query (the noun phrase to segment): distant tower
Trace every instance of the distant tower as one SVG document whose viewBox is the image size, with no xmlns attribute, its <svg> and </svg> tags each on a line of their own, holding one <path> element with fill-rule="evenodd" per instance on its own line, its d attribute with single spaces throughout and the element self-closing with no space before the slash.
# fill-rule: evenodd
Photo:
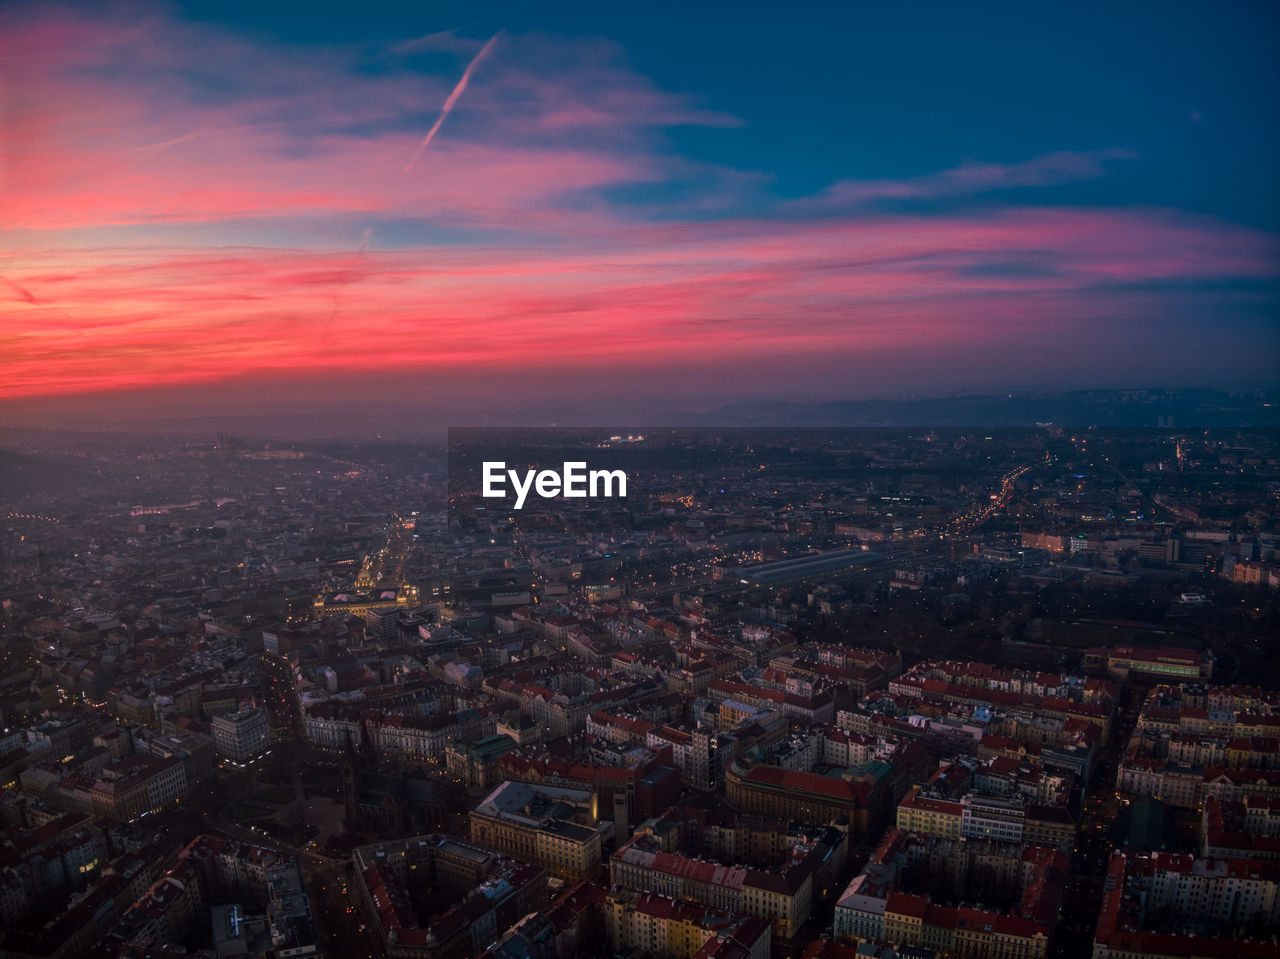
<svg viewBox="0 0 1280 959">
<path fill-rule="evenodd" d="M 350 732 L 346 733 L 343 750 L 342 763 L 343 770 L 342 787 L 344 804 L 346 812 L 346 822 L 348 831 L 352 831 L 358 827 L 356 812 L 359 796 L 359 774 L 357 753 Z"/>
<path fill-rule="evenodd" d="M 362 719 L 360 728 L 361 732 L 360 750 L 357 759 L 359 768 L 363 770 L 376 771 L 378 764 L 378 756 L 366 724 Z"/>
</svg>

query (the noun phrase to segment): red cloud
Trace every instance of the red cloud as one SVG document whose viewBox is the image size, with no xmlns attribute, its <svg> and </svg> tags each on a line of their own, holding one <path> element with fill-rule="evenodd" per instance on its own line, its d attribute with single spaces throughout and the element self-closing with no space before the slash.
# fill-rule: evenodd
<svg viewBox="0 0 1280 959">
<path fill-rule="evenodd" d="M 1264 242 L 1245 231 L 1129 214 L 1026 211 L 989 219 L 933 222 L 904 219 L 780 226 L 766 236 L 762 224 L 740 224 L 745 239 L 710 236 L 705 226 L 619 235 L 606 256 L 571 238 L 554 251 L 510 248 L 373 251 L 358 254 L 255 250 L 188 253 L 80 253 L 77 273 L 45 271 L 36 259 L 21 264 L 22 286 L 40 302 L 8 303 L 41 332 L 10 352 L 4 392 L 11 396 L 80 389 L 88 382 L 178 382 L 305 365 L 309 370 L 442 369 L 458 365 L 537 366 L 552 354 L 560 364 L 658 363 L 673 352 L 703 361 L 787 353 L 864 355 L 921 344 L 943 351 L 950 342 L 998 342 L 1062 330 L 1137 300 L 1114 285 L 1193 276 L 1266 276 L 1273 262 Z M 1051 272 L 1023 275 L 974 269 L 1029 252 L 1054 264 Z"/>
</svg>

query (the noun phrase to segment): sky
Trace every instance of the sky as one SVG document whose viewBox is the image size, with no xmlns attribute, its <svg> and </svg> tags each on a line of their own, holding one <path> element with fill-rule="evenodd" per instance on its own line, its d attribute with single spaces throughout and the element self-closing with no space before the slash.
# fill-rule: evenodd
<svg viewBox="0 0 1280 959">
<path fill-rule="evenodd" d="M 336 410 L 487 423 L 528 408 L 589 417 L 637 410 L 709 409 L 745 399 L 826 399 L 1039 389 L 1166 387 L 1273 388 L 1280 384 L 1279 58 L 1280 10 L 1274 3 L 643 3 L 275 3 L 194 0 L 184 3 L 4 4 L 0 17 L 0 423 Z"/>
</svg>

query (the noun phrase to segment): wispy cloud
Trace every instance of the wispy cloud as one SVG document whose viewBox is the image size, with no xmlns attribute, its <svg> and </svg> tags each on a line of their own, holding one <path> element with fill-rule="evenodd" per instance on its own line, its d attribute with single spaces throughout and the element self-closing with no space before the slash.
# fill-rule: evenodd
<svg viewBox="0 0 1280 959">
<path fill-rule="evenodd" d="M 870 206 L 882 201 L 921 200 L 974 195 L 1001 190 L 1046 187 L 1099 178 L 1113 173 L 1117 162 L 1137 159 L 1137 152 L 1122 148 L 1086 152 L 1058 151 L 1015 163 L 1001 163 L 969 161 L 954 168 L 907 179 L 841 180 L 819 194 L 797 201 L 793 208 L 811 210 L 844 210 Z"/>
<path fill-rule="evenodd" d="M 397 43 L 392 49 L 396 54 L 413 54 L 427 52 L 468 53 L 474 49 L 474 41 L 459 35 L 460 26 L 451 29 L 436 31 Z"/>
</svg>

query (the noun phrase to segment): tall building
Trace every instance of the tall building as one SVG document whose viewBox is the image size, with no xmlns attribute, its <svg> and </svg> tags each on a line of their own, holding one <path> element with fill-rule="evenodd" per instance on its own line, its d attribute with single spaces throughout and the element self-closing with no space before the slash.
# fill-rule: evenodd
<svg viewBox="0 0 1280 959">
<path fill-rule="evenodd" d="M 211 723 L 215 748 L 219 756 L 242 764 L 261 755 L 270 747 L 270 730 L 266 713 L 259 708 L 245 707 L 233 713 L 214 717 Z"/>
<path fill-rule="evenodd" d="M 693 788 L 706 791 L 716 789 L 721 781 L 723 758 L 718 749 L 718 737 L 713 731 L 698 727 L 690 735 L 690 750 L 692 761 L 692 774 L 690 778 Z"/>
<path fill-rule="evenodd" d="M 401 608 L 396 606 L 379 606 L 367 608 L 364 613 L 367 640 L 376 641 L 390 641 L 397 638 L 398 630 L 398 624 Z"/>
</svg>

